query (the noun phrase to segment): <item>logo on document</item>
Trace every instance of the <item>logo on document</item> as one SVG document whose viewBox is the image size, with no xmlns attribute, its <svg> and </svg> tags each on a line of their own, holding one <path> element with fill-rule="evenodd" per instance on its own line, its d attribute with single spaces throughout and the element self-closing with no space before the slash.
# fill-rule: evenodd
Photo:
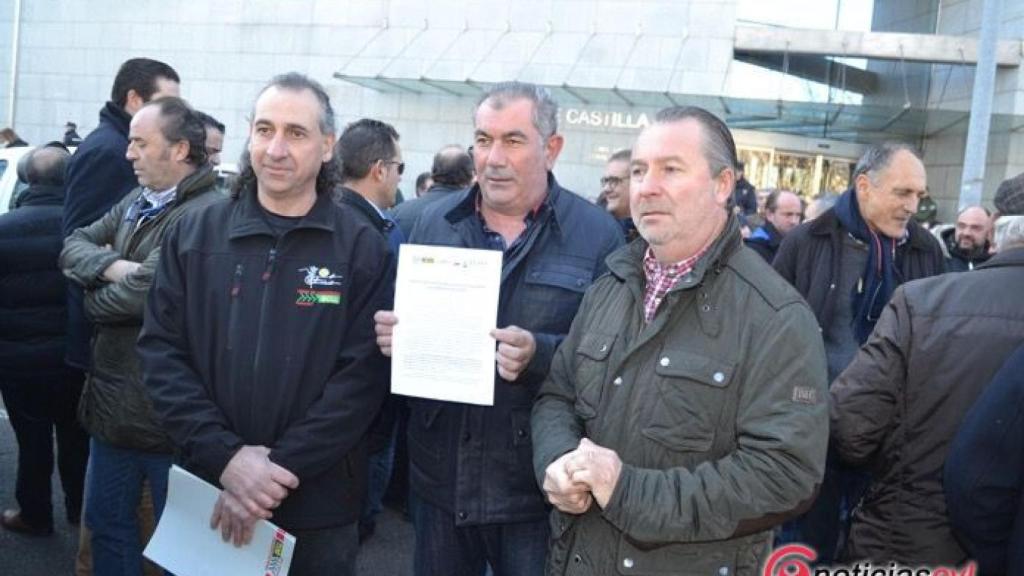
<svg viewBox="0 0 1024 576">
<path fill-rule="evenodd" d="M 279 576 L 283 562 L 285 534 L 284 530 L 278 528 L 275 533 L 273 542 L 271 544 L 269 553 L 265 568 L 265 572 L 264 576 Z"/>
</svg>

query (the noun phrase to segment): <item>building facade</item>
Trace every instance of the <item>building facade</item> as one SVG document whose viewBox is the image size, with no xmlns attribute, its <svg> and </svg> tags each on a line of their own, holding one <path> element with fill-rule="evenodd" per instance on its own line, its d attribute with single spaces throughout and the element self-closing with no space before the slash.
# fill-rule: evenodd
<svg viewBox="0 0 1024 576">
<path fill-rule="evenodd" d="M 977 39 L 982 0 L 848 0 L 825 2 L 730 0 L 223 0 L 217 2 L 74 0 L 0 0 L 0 46 L 11 47 L 6 58 L 0 56 L 0 103 L 7 123 L 33 144 L 60 138 L 65 121 L 76 121 L 83 136 L 94 127 L 120 61 L 143 55 L 167 61 L 181 74 L 183 97 L 228 125 L 224 161 L 235 159 L 243 149 L 249 109 L 257 91 L 272 75 L 293 69 L 313 76 L 327 86 L 342 123 L 366 116 L 389 121 L 399 130 L 410 175 L 428 169 L 433 153 L 444 144 L 471 144 L 473 106 L 482 89 L 494 82 L 515 79 L 548 85 L 561 103 L 560 128 L 567 140 L 555 173 L 563 184 L 587 197 L 596 197 L 603 161 L 615 150 L 627 146 L 660 107 L 696 103 L 724 116 L 734 129 L 749 178 L 760 187 L 787 187 L 808 196 L 844 189 L 851 166 L 867 144 L 887 138 L 908 140 L 924 149 L 931 191 L 943 219 L 951 220 L 958 196 L 974 64 L 947 64 L 878 59 L 856 61 L 827 54 L 800 54 L 757 47 L 759 35 L 782 32 L 804 12 L 833 10 L 835 22 L 818 30 L 824 39 L 865 31 L 958 36 Z M 1001 65 L 998 72 L 984 195 L 989 199 L 999 181 L 1024 170 L 1024 76 L 1019 65 Z M 1000 40 L 1019 44 L 1024 33 L 1024 0 L 1003 0 Z M 869 17 L 860 30 L 844 28 L 840 11 L 865 6 Z M 758 14 L 774 1 L 781 2 L 768 22 Z M 410 176 L 401 185 L 408 198 L 413 186 Z"/>
</svg>

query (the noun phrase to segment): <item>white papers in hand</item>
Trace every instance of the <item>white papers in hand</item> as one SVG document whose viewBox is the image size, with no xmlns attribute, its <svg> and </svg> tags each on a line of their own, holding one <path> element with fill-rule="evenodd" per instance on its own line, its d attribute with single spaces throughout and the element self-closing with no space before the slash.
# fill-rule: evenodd
<svg viewBox="0 0 1024 576">
<path fill-rule="evenodd" d="M 399 252 L 394 311 L 398 319 L 392 338 L 392 392 L 403 395 L 484 405 L 494 405 L 495 342 L 489 333 L 496 326 L 503 254 L 499 251 L 405 244 Z"/>
<path fill-rule="evenodd" d="M 295 537 L 269 522 L 261 520 L 257 522 L 251 542 L 239 548 L 222 540 L 220 530 L 209 529 L 209 521 L 220 490 L 176 465 L 169 472 L 167 501 L 155 532 L 144 552 L 145 557 L 178 576 L 287 576 L 295 544 Z"/>
</svg>

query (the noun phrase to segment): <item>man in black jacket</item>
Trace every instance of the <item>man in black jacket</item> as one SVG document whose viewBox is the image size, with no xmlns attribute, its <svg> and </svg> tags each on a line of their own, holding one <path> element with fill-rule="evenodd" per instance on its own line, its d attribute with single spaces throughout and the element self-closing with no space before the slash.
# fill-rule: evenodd
<svg viewBox="0 0 1024 576">
<path fill-rule="evenodd" d="M 340 200 L 342 205 L 350 208 L 381 233 L 388 241 L 390 254 L 395 257 L 404 237 L 394 220 L 384 211 L 384 207 L 393 204 L 404 169 L 398 133 L 391 125 L 378 120 L 363 118 L 347 126 L 339 138 L 335 150 L 340 164 L 343 184 Z M 369 479 L 367 495 L 359 522 L 359 539 L 362 543 L 375 532 L 376 516 L 382 509 L 383 496 L 391 477 L 395 454 L 395 430 L 400 404 L 398 398 L 389 396 L 374 422 L 369 437 Z M 387 388 L 390 384 L 390 370 L 378 374 L 380 386 Z M 394 286 L 388 286 L 389 293 Z"/>
<path fill-rule="evenodd" d="M 18 446 L 18 467 L 15 494 L 20 510 L 4 510 L 0 521 L 6 529 L 27 534 L 39 535 L 52 533 L 51 482 L 54 455 L 53 436 L 56 431 L 58 467 L 65 495 L 65 512 L 69 523 L 78 524 L 81 513 L 85 470 L 88 454 L 88 436 L 75 419 L 83 382 L 82 372 L 64 365 L 66 306 L 65 282 L 56 264 L 62 243 L 61 216 L 64 194 L 63 175 L 69 153 L 64 148 L 47 146 L 30 152 L 26 157 L 26 177 L 29 187 L 22 196 L 17 209 L 0 216 L 0 259 L 4 264 L 0 273 L 0 388 Z"/>
<path fill-rule="evenodd" d="M 223 487 L 210 522 L 238 546 L 250 539 L 256 520 L 270 518 L 297 537 L 291 575 L 354 574 L 359 514 L 367 475 L 365 434 L 387 391 L 376 376 L 386 363 L 374 345 L 373 312 L 384 303 L 391 278 L 387 244 L 378 231 L 335 203 L 332 193 L 339 183 L 332 149 L 335 141 L 334 113 L 324 88 L 304 76 L 294 73 L 275 77 L 260 94 L 253 109 L 248 148 L 232 197 L 184 217 L 165 239 L 156 280 L 150 293 L 138 346 L 152 400 L 185 465 L 191 471 Z"/>
<path fill-rule="evenodd" d="M 434 155 L 431 173 L 432 184 L 425 194 L 418 198 L 401 203 L 393 209 L 392 213 L 404 236 L 408 238 L 415 224 L 427 206 L 451 193 L 463 191 L 472 185 L 474 176 L 473 160 L 467 151 L 461 146 L 453 144 L 442 148 Z"/>
<path fill-rule="evenodd" d="M 813 310 L 821 329 L 826 351 L 829 383 L 845 369 L 867 338 L 896 287 L 904 282 L 943 273 L 944 265 L 942 251 L 934 237 L 913 220 L 920 199 L 924 197 L 927 186 L 925 169 L 917 151 L 904 143 L 889 142 L 870 147 L 858 162 L 853 175 L 854 186 L 840 197 L 835 206 L 813 221 L 800 225 L 785 237 L 774 260 L 774 268 L 803 295 Z M 821 562 L 829 562 L 842 547 L 840 540 L 840 508 L 845 504 L 847 511 L 855 505 L 866 486 L 867 478 L 858 472 L 844 470 L 832 453 L 819 496 L 809 512 L 799 521 L 803 534 L 793 534 L 795 538 L 815 546 Z"/>
<path fill-rule="evenodd" d="M 130 191 L 138 185 L 131 163 L 125 158 L 130 120 L 143 104 L 155 98 L 178 95 L 180 78 L 171 67 L 161 62 L 144 58 L 136 58 L 123 62 L 115 78 L 110 99 L 99 112 L 99 125 L 82 142 L 68 163 L 65 176 L 66 190 L 63 219 L 63 233 L 66 238 L 76 229 L 90 224 L 106 213 Z M 84 314 L 82 289 L 70 284 L 68 292 L 68 339 L 66 361 L 72 366 L 87 372 L 90 368 L 90 343 L 93 327 Z"/>
<path fill-rule="evenodd" d="M 941 232 L 939 236 L 948 254 L 946 261 L 947 270 L 951 272 L 969 271 L 988 260 L 990 256 L 990 248 L 989 237 L 991 230 L 991 213 L 982 206 L 969 206 L 960 211 L 954 227 Z"/>
</svg>

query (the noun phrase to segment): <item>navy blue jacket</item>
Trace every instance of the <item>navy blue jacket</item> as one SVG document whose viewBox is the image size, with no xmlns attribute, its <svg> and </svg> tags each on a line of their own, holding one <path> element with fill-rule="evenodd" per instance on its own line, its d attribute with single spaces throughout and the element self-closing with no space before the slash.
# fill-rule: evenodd
<svg viewBox="0 0 1024 576">
<path fill-rule="evenodd" d="M 63 245 L 61 222 L 63 187 L 34 185 L 27 189 L 18 208 L 0 216 L 0 344 L 0 382 L 39 380 L 66 374 L 63 361 L 65 344 L 66 306 L 65 281 L 57 265 L 57 260 Z"/>
<path fill-rule="evenodd" d="M 754 230 L 750 237 L 744 240 L 744 244 L 752 249 L 756 252 L 771 265 L 782 240 L 782 235 L 771 222 L 766 221 L 763 225 Z"/>
<path fill-rule="evenodd" d="M 373 314 L 386 306 L 387 287 L 393 282 L 387 244 L 378 232 L 323 193 L 296 226 L 276 238 L 252 190 L 235 199 L 227 199 L 186 214 L 164 237 L 156 276 L 148 297 L 138 350 L 154 407 L 189 470 L 216 483 L 226 465 L 242 445 L 269 446 L 271 460 L 295 474 L 301 483 L 274 512 L 274 522 L 286 529 L 314 529 L 345 525 L 357 521 L 366 484 L 366 432 L 388 390 L 378 377 L 386 363 L 375 342 Z"/>
<path fill-rule="evenodd" d="M 410 236 L 415 223 L 423 213 L 427 206 L 452 194 L 464 191 L 466 189 L 439 184 L 433 184 L 423 196 L 403 202 L 392 209 L 392 215 L 406 238 Z"/>
<path fill-rule="evenodd" d="M 90 224 L 105 214 L 129 192 L 139 185 L 131 164 L 125 157 L 131 116 L 112 102 L 108 102 L 99 114 L 99 125 L 83 141 L 69 161 L 65 172 L 66 194 L 63 218 L 63 234 L 66 238 L 76 229 Z M 66 360 L 68 364 L 86 370 L 90 369 L 91 359 L 90 341 L 94 330 L 84 313 L 82 288 L 69 281 L 68 296 L 67 346 Z"/>
<path fill-rule="evenodd" d="M 981 575 L 1021 574 L 1024 569 L 1024 439 L 1024 346 L 1020 346 L 1008 359 L 967 414 L 952 445 L 946 460 L 944 482 L 948 510 L 954 533 L 973 559 L 977 559 Z"/>
<path fill-rule="evenodd" d="M 548 208 L 526 232 L 525 245 L 503 261 L 497 327 L 515 325 L 533 333 L 537 349 L 532 361 L 515 382 L 508 382 L 495 373 L 494 407 L 411 398 L 408 431 L 411 487 L 425 500 L 455 514 L 456 526 L 541 520 L 546 515 L 544 499 L 533 474 L 530 418 L 534 397 L 547 373 L 555 350 L 567 333 L 585 291 L 593 281 L 606 271 L 605 258 L 623 243 L 621 229 L 607 213 L 571 192 L 562 189 L 549 174 Z M 475 210 L 479 186 L 429 204 L 413 229 L 409 243 L 474 248 L 482 247 L 483 231 Z"/>
</svg>

